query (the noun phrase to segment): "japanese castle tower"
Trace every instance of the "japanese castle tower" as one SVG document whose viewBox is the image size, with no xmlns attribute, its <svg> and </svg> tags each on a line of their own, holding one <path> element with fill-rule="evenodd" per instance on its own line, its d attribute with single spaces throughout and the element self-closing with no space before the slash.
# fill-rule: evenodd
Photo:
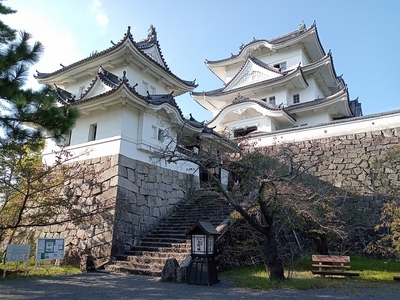
<svg viewBox="0 0 400 300">
<path fill-rule="evenodd" d="M 151 26 L 147 37 L 139 41 L 135 41 L 129 28 L 121 40 L 105 50 L 93 53 L 88 57 L 50 73 L 37 73 L 36 77 L 39 83 L 52 85 L 56 91 L 58 101 L 63 105 L 75 106 L 80 114 L 75 126 L 63 145 L 46 144 L 43 155 L 45 162 L 50 164 L 54 161 L 56 153 L 63 147 L 72 154 L 74 163 L 95 170 L 97 175 L 85 183 L 85 179 L 77 179 L 69 184 L 85 210 L 98 211 L 98 207 L 104 207 L 104 212 L 96 215 L 96 222 L 89 221 L 84 224 L 73 224 L 53 226 L 43 231 L 44 237 L 56 237 L 65 238 L 66 250 L 79 255 L 90 252 L 100 264 L 108 262 L 113 255 L 122 253 L 137 243 L 138 239 L 172 213 L 177 204 L 189 198 L 192 193 L 199 188 L 201 175 L 196 165 L 188 162 L 169 163 L 162 159 L 152 160 L 152 156 L 169 146 L 185 151 L 197 151 L 201 150 L 214 151 L 219 147 L 231 147 L 232 143 L 218 134 L 202 122 L 198 122 L 191 116 L 185 119 L 174 98 L 191 91 L 197 86 L 194 81 L 181 79 L 170 70 L 163 56 L 155 28 Z"/>
<path fill-rule="evenodd" d="M 65 141 L 68 150 L 75 154 L 77 158 L 81 160 L 118 154 L 137 160 L 148 162 L 151 153 L 160 149 L 167 143 L 166 135 L 172 138 L 177 136 L 177 132 L 172 128 L 184 128 L 184 137 L 177 141 L 182 145 L 189 148 L 198 144 L 199 140 L 219 140 L 219 136 L 202 122 L 198 122 L 191 116 L 188 120 L 184 117 L 176 102 L 174 97 L 192 91 L 197 85 L 194 81 L 181 79 L 170 70 L 163 56 L 155 28 L 151 26 L 147 37 L 139 41 L 134 40 L 129 28 L 123 38 L 117 43 L 112 43 L 112 47 L 100 52 L 94 52 L 88 57 L 51 73 L 37 73 L 36 78 L 40 83 L 54 86 L 57 92 L 57 100 L 63 105 L 75 106 L 80 111 L 80 117 L 72 131 Z M 44 159 L 51 162 L 53 155 L 54 145 L 49 145 L 44 154 Z M 185 172 L 193 172 L 193 168 L 185 166 L 179 170 Z M 177 165 L 168 165 L 167 168 L 176 169 Z"/>
<path fill-rule="evenodd" d="M 202 92 L 192 92 L 193 99 L 214 115 L 207 125 L 216 128 L 214 130 L 232 138 L 247 136 L 260 136 L 282 130 L 288 130 L 302 126 L 311 126 L 363 115 L 358 100 L 350 100 L 346 84 L 341 76 L 336 75 L 331 52 L 325 53 L 320 41 L 315 23 L 307 30 L 303 22 L 298 30 L 270 40 L 261 40 L 255 39 L 246 45 L 242 45 L 238 54 L 233 54 L 229 57 L 221 60 L 205 61 L 206 66 L 224 83 L 223 87 L 215 90 Z"/>
<path fill-rule="evenodd" d="M 149 158 L 152 154 L 165 148 L 172 138 L 179 149 L 186 151 L 216 151 L 220 149 L 236 150 L 231 140 L 243 137 L 254 139 L 267 146 L 283 140 L 309 139 L 378 129 L 398 126 L 400 112 L 370 117 L 362 116 L 361 104 L 356 100 L 350 100 L 347 87 L 342 77 L 336 74 L 331 53 L 326 53 L 321 45 L 315 23 L 308 30 L 303 23 L 298 30 L 270 40 L 254 40 L 246 45 L 241 45 L 239 53 L 224 59 L 212 61 L 206 60 L 206 66 L 225 84 L 220 89 L 202 92 L 194 91 L 197 85 L 194 81 L 181 79 L 170 70 L 163 56 L 155 28 L 151 26 L 147 37 L 135 42 L 129 28 L 121 40 L 102 51 L 93 53 L 88 57 L 50 73 L 37 73 L 36 77 L 39 83 L 52 85 L 57 93 L 57 98 L 61 105 L 69 105 L 77 108 L 81 114 L 64 145 L 47 144 L 42 157 L 50 164 L 54 159 L 54 151 L 63 147 L 75 155 L 77 161 L 94 167 L 100 174 L 97 178 L 101 188 L 88 194 L 86 203 L 91 203 L 91 197 L 108 204 L 111 217 L 104 217 L 95 224 L 90 223 L 81 228 L 77 225 L 65 228 L 51 228 L 47 236 L 66 237 L 66 245 L 83 245 L 81 250 L 90 249 L 99 261 L 107 262 L 112 256 L 130 249 L 137 236 L 141 236 L 166 218 L 179 202 L 186 200 L 199 188 L 203 177 L 194 163 L 170 164 L 166 161 L 152 162 Z M 175 101 L 175 97 L 190 92 L 193 99 L 213 114 L 213 118 L 206 123 L 196 121 L 192 116 L 185 118 Z M 226 171 L 216 170 L 224 184 L 228 183 Z"/>
</svg>

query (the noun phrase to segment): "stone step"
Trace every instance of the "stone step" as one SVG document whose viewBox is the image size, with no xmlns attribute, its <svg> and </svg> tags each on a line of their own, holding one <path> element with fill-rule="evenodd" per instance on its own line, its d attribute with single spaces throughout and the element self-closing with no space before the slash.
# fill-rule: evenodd
<svg viewBox="0 0 400 300">
<path fill-rule="evenodd" d="M 190 214 L 195 215 L 202 211 L 207 212 L 214 212 L 225 211 L 230 208 L 226 206 L 218 206 L 214 205 L 212 206 L 200 206 L 184 207 L 184 212 L 183 210 L 179 211 L 176 212 L 176 215 Z"/>
<path fill-rule="evenodd" d="M 184 242 L 188 239 L 185 233 L 175 232 L 177 231 L 171 230 L 158 230 L 156 231 L 152 231 L 149 236 L 146 236 L 143 240 L 158 238 L 165 238 L 167 235 L 169 239 L 179 240 L 180 242 Z"/>
<path fill-rule="evenodd" d="M 127 252 L 127 254 L 117 256 L 117 260 L 115 263 L 126 261 L 131 262 L 139 262 L 137 261 L 143 262 L 143 260 L 147 261 L 152 260 L 158 261 L 159 260 L 163 260 L 165 261 L 170 258 L 175 258 L 179 261 L 182 261 L 190 255 L 190 251 L 177 253 L 178 252 L 171 252 L 167 253 L 157 252 L 151 253 L 147 251 L 143 252 L 137 252 L 133 251 L 131 252 Z"/>
<path fill-rule="evenodd" d="M 106 266 L 107 270 L 132 274 L 155 276 L 160 276 L 165 263 L 168 258 L 174 258 L 181 262 L 190 255 L 191 249 L 191 244 L 189 238 L 186 234 L 195 224 L 197 220 L 209 221 L 216 227 L 222 223 L 232 212 L 232 208 L 225 202 L 221 201 L 220 196 L 206 191 L 198 192 L 198 197 L 177 206 L 175 212 L 162 223 L 146 235 L 139 243 L 139 245 L 133 247 L 128 251 L 121 255 L 117 255 L 117 260 L 111 265 Z"/>
<path fill-rule="evenodd" d="M 126 254 L 117 256 L 117 260 L 119 261 L 138 262 L 145 262 L 149 263 L 149 261 L 153 260 L 157 261 L 160 260 L 164 261 L 168 259 L 169 258 L 176 258 L 178 261 L 183 260 L 189 255 L 190 255 L 190 251 L 186 252 L 176 253 L 178 252 L 168 252 L 170 253 L 162 252 L 151 252 L 145 251 L 137 252 L 134 251 L 130 252 L 126 252 L 130 254 Z"/>
<path fill-rule="evenodd" d="M 148 236 L 141 241 L 140 245 L 142 245 L 150 243 L 154 243 L 171 244 L 169 245 L 177 244 L 186 243 L 187 240 L 186 237 L 181 238 L 167 237 L 164 235 L 154 235 L 156 236 L 151 235 L 149 236 Z"/>
<path fill-rule="evenodd" d="M 117 265 L 124 266 L 136 266 L 141 265 L 143 269 L 150 268 L 152 267 L 150 266 L 164 266 L 167 259 L 172 258 L 172 257 L 171 256 L 167 257 L 154 257 L 132 256 L 127 256 L 124 260 L 120 260 L 116 262 Z M 174 259 L 175 257 L 178 261 L 182 261 L 187 257 L 182 255 L 183 256 L 173 257 Z"/>
<path fill-rule="evenodd" d="M 159 239 L 155 238 L 156 239 L 147 239 L 142 241 L 136 246 L 131 248 L 132 250 L 137 249 L 139 248 L 137 247 L 143 247 L 162 248 L 160 249 L 166 248 L 176 250 L 184 248 L 185 248 L 189 247 L 182 244 L 186 244 L 185 240 L 178 241 L 173 243 L 169 242 L 165 242 Z M 190 243 L 188 243 L 189 245 L 190 247 Z"/>
<path fill-rule="evenodd" d="M 184 253 L 191 250 L 190 249 L 191 245 L 187 244 L 186 246 L 176 247 L 165 247 L 147 246 L 143 246 L 143 245 L 132 247 L 132 249 L 128 251 L 126 251 L 126 254 L 131 255 L 135 255 L 131 253 L 133 252 L 137 252 L 135 253 L 143 252 L 147 252 L 160 253 L 158 252 L 165 253 Z"/>
<path fill-rule="evenodd" d="M 135 275 L 142 275 L 156 277 L 161 277 L 162 271 L 158 270 L 153 270 L 136 268 L 128 266 L 110 265 L 109 265 L 105 267 L 107 271 L 111 271 Z"/>
<path fill-rule="evenodd" d="M 164 242 L 155 240 L 153 241 L 143 241 L 140 243 L 140 247 L 144 247 L 148 248 L 151 247 L 155 248 L 159 248 L 163 249 L 164 248 L 176 249 L 187 248 L 184 246 L 177 246 L 178 244 L 175 245 L 169 242 Z"/>
<path fill-rule="evenodd" d="M 193 225 L 193 223 L 183 224 L 172 224 L 174 223 L 168 224 L 169 223 L 158 226 L 156 230 L 167 230 L 177 232 L 179 233 L 184 232 L 186 233 Z M 154 230 L 150 231 L 153 232 Z"/>
</svg>

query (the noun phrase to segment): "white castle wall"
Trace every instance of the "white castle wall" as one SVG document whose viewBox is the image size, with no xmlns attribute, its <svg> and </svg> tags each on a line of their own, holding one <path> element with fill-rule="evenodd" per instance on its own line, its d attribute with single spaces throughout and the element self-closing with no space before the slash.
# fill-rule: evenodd
<svg viewBox="0 0 400 300">
<path fill-rule="evenodd" d="M 286 143 L 295 142 L 318 139 L 331 137 L 349 134 L 353 134 L 400 127 L 400 110 L 390 112 L 359 117 L 336 121 L 314 126 L 305 126 L 277 131 L 270 133 L 251 137 L 249 140 L 253 142 L 257 142 L 258 147 L 269 146 L 281 143 Z"/>
</svg>

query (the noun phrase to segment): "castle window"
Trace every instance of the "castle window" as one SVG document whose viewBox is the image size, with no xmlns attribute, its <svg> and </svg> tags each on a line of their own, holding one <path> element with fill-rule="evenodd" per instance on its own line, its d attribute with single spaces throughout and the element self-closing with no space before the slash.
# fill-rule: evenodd
<svg viewBox="0 0 400 300">
<path fill-rule="evenodd" d="M 287 70 L 286 69 L 286 62 L 282 62 L 274 65 L 273 66 L 281 71 Z"/>
<path fill-rule="evenodd" d="M 144 91 L 146 94 L 148 90 L 149 92 L 149 86 L 148 82 L 147 82 L 143 80 L 142 79 L 142 83 L 144 87 Z"/>
<path fill-rule="evenodd" d="M 294 94 L 293 97 L 293 103 L 295 104 L 300 103 L 300 95 L 298 94 Z"/>
<path fill-rule="evenodd" d="M 97 130 L 97 124 L 91 124 L 89 128 L 89 132 L 88 141 L 92 141 L 96 140 Z"/>
<path fill-rule="evenodd" d="M 164 130 L 160 128 L 158 129 L 158 133 L 157 137 L 158 141 L 163 142 L 165 137 L 165 130 Z"/>
<path fill-rule="evenodd" d="M 273 96 L 269 97 L 269 104 L 271 104 L 275 105 L 276 104 L 275 97 L 276 96 Z"/>
<path fill-rule="evenodd" d="M 78 93 L 79 97 L 83 97 L 82 96 L 85 90 L 85 86 L 84 85 L 79 87 L 79 92 Z"/>
<path fill-rule="evenodd" d="M 240 137 L 245 136 L 251 132 L 258 130 L 256 126 L 250 126 L 252 127 L 242 128 L 236 129 L 234 132 L 234 137 Z"/>
<path fill-rule="evenodd" d="M 161 142 L 163 142 L 166 135 L 166 133 L 164 129 L 160 128 L 159 128 L 156 126 L 152 125 L 153 136 L 152 137 L 157 140 Z"/>
</svg>

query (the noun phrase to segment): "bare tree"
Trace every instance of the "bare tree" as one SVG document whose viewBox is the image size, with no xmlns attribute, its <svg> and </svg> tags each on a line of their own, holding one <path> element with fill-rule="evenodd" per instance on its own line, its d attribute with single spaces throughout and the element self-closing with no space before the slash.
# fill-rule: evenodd
<svg viewBox="0 0 400 300">
<path fill-rule="evenodd" d="M 399 175 L 400 171 L 400 147 L 398 146 L 389 151 L 383 158 L 376 161 L 373 166 L 372 187 L 370 187 L 371 192 L 379 199 L 383 202 L 383 207 L 381 211 L 381 216 L 380 221 L 375 227 L 378 236 L 375 242 L 370 243 L 367 248 L 367 251 L 373 254 L 387 257 L 388 256 L 393 256 L 398 257 L 400 253 L 400 179 Z"/>
<path fill-rule="evenodd" d="M 299 152 L 295 145 L 283 145 L 278 147 L 262 148 L 246 142 L 241 142 L 237 152 L 218 150 L 218 143 L 213 143 L 202 140 L 195 152 L 175 145 L 180 145 L 171 139 L 171 143 L 155 156 L 170 163 L 176 163 L 184 161 L 196 164 L 201 172 L 206 173 L 210 182 L 218 191 L 252 227 L 256 231 L 260 233 L 264 239 L 263 253 L 265 258 L 265 264 L 269 272 L 270 280 L 281 280 L 285 279 L 283 264 L 277 237 L 278 228 L 284 227 L 290 230 L 297 230 L 314 234 L 314 239 L 324 237 L 328 231 L 343 235 L 343 231 L 333 220 L 333 204 L 338 195 L 336 190 L 329 185 L 321 182 L 308 174 L 308 170 L 316 164 L 301 159 Z M 221 182 L 220 172 L 214 170 L 222 170 L 229 173 L 229 188 Z M 260 213 L 255 214 L 255 210 Z"/>
<path fill-rule="evenodd" d="M 92 196 L 96 190 L 99 194 L 102 188 L 101 183 L 97 181 L 96 171 L 92 168 L 76 163 L 71 163 L 72 156 L 64 150 L 57 154 L 57 158 L 54 164 L 50 166 L 43 163 L 40 152 L 32 151 L 27 145 L 23 146 L 17 143 L 10 143 L 6 150 L 4 147 L 0 157 L 0 239 L 9 243 L 16 239 L 23 240 L 36 228 L 69 222 L 79 223 L 84 219 L 95 215 L 107 210 L 104 202 L 97 201 L 93 196 L 90 205 L 82 202 L 82 198 Z"/>
</svg>

